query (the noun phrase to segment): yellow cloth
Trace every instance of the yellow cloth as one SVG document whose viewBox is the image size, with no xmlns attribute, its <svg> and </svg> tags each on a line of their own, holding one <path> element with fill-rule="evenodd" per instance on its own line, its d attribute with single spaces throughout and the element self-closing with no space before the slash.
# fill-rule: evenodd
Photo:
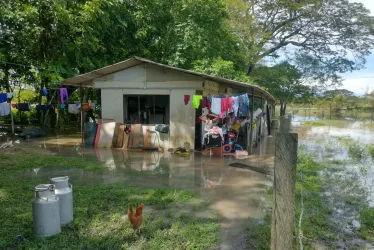
<svg viewBox="0 0 374 250">
<path fill-rule="evenodd" d="M 231 128 L 233 130 L 236 132 L 238 132 L 240 127 L 240 123 L 236 123 L 232 125 Z"/>
<path fill-rule="evenodd" d="M 199 108 L 201 99 L 202 99 L 204 98 L 200 95 L 193 95 L 192 102 L 193 107 L 196 109 L 197 109 Z"/>
</svg>

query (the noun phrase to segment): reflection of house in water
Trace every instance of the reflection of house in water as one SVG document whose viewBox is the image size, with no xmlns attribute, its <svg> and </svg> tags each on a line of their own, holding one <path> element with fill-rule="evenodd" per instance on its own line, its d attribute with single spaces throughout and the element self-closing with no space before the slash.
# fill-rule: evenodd
<svg viewBox="0 0 374 250">
<path fill-rule="evenodd" d="M 184 157 L 180 157 L 176 155 L 172 155 L 172 156 L 169 162 L 170 166 L 169 183 L 170 187 L 193 190 L 195 185 L 195 156 L 194 154 L 190 154 L 189 156 Z M 172 164 L 170 164 L 171 161 Z"/>
</svg>

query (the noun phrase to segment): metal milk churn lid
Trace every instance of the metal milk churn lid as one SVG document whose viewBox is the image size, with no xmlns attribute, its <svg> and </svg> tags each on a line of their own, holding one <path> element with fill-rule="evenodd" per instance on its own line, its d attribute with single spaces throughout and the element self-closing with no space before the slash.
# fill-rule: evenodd
<svg viewBox="0 0 374 250">
<path fill-rule="evenodd" d="M 72 186 L 69 182 L 69 178 L 68 176 L 64 176 L 62 177 L 55 177 L 50 179 L 51 183 L 55 185 L 56 189 L 55 191 L 57 196 L 59 197 L 60 203 L 60 221 L 62 225 L 64 225 L 72 221 L 73 219 L 73 201 L 72 190 Z"/>
<path fill-rule="evenodd" d="M 59 210 L 59 198 L 55 194 L 55 186 L 52 184 L 41 184 L 35 187 L 35 197 L 32 203 L 32 208 L 34 229 L 34 233 L 38 236 L 52 236 L 57 234 L 61 232 Z"/>
</svg>

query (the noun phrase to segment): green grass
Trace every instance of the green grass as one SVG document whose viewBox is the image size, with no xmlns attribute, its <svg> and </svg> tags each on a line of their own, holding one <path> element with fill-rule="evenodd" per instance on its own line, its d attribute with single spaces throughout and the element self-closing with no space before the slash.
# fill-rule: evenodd
<svg viewBox="0 0 374 250">
<path fill-rule="evenodd" d="M 371 157 L 374 159 L 374 144 L 370 144 L 372 145 L 369 145 L 367 149 Z"/>
<path fill-rule="evenodd" d="M 67 158 L 26 154 L 21 157 L 17 154 L 0 154 L 0 159 L 2 163 L 0 179 L 0 207 L 1 213 L 0 236 L 0 249 L 139 249 L 204 249 L 217 247 L 219 225 L 216 215 L 195 216 L 194 211 L 204 210 L 208 204 L 204 201 L 197 198 L 194 192 L 164 188 L 139 188 L 129 187 L 124 184 L 74 183 L 74 221 L 62 228 L 62 232 L 58 235 L 50 238 L 40 238 L 34 236 L 31 203 L 34 197 L 33 189 L 41 181 L 37 179 L 12 179 L 7 177 L 13 173 L 42 166 L 65 167 L 81 168 L 89 171 L 102 169 L 102 164 L 92 161 L 92 162 L 78 158 Z M 127 204 L 130 202 L 134 204 L 145 203 L 145 219 L 140 237 L 135 237 L 126 217 Z M 16 235 L 22 235 L 23 240 L 17 242 Z"/>
<path fill-rule="evenodd" d="M 326 123 L 325 122 L 317 121 L 304 121 L 302 124 L 304 125 L 315 126 L 315 127 L 322 126 L 326 126 Z"/>
<path fill-rule="evenodd" d="M 366 207 L 367 208 L 362 209 L 360 213 L 360 221 L 361 223 L 360 234 L 363 238 L 372 241 L 370 242 L 374 242 L 374 208 L 370 208 Z"/>
<path fill-rule="evenodd" d="M 263 220 L 253 219 L 252 218 L 249 222 L 249 227 L 248 229 L 250 233 L 249 234 L 248 243 L 251 249 L 262 250 L 266 250 L 270 249 L 271 229 L 271 216 L 270 214 L 266 214 Z"/>
<path fill-rule="evenodd" d="M 303 190 L 304 212 L 302 222 L 302 227 L 304 238 L 303 243 L 305 248 L 312 249 L 316 242 L 322 241 L 329 242 L 336 238 L 333 232 L 333 226 L 329 217 L 332 211 L 328 206 L 323 195 L 325 184 L 323 178 L 317 173 L 326 167 L 315 162 L 309 157 L 301 155 L 297 167 L 296 198 L 296 212 L 295 221 L 298 222 L 301 211 L 301 189 Z M 271 216 L 269 213 L 263 221 L 250 221 L 249 226 L 249 247 L 256 249 L 269 249 L 270 243 L 271 221 Z M 271 195 L 267 198 L 271 199 Z M 297 226 L 296 230 L 298 230 L 298 224 Z"/>
<path fill-rule="evenodd" d="M 43 168 L 47 167 L 60 168 L 71 168 L 71 167 L 83 169 L 91 171 L 104 171 L 105 169 L 103 164 L 92 159 L 73 157 L 65 157 L 49 155 L 42 155 L 39 153 L 30 153 L 18 152 L 14 154 L 6 153 L 0 153 L 0 159 L 1 165 L 0 170 L 0 174 L 7 174 L 14 173 L 34 168 Z"/>
</svg>

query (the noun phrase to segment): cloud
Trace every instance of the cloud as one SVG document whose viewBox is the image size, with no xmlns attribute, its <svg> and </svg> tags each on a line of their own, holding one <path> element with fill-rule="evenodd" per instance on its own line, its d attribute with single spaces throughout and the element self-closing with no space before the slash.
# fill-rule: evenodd
<svg viewBox="0 0 374 250">
<path fill-rule="evenodd" d="M 362 95 L 366 93 L 367 89 L 369 89 L 369 91 L 373 91 L 374 89 L 374 75 L 370 76 L 371 75 L 366 75 L 368 76 L 364 76 L 355 78 L 349 78 L 344 80 L 342 88 L 346 89 L 353 92 L 357 95 Z"/>
<path fill-rule="evenodd" d="M 374 1 L 372 0 L 351 0 L 351 2 L 358 2 L 364 4 L 364 6 L 370 10 L 373 15 L 374 13 Z"/>
</svg>

